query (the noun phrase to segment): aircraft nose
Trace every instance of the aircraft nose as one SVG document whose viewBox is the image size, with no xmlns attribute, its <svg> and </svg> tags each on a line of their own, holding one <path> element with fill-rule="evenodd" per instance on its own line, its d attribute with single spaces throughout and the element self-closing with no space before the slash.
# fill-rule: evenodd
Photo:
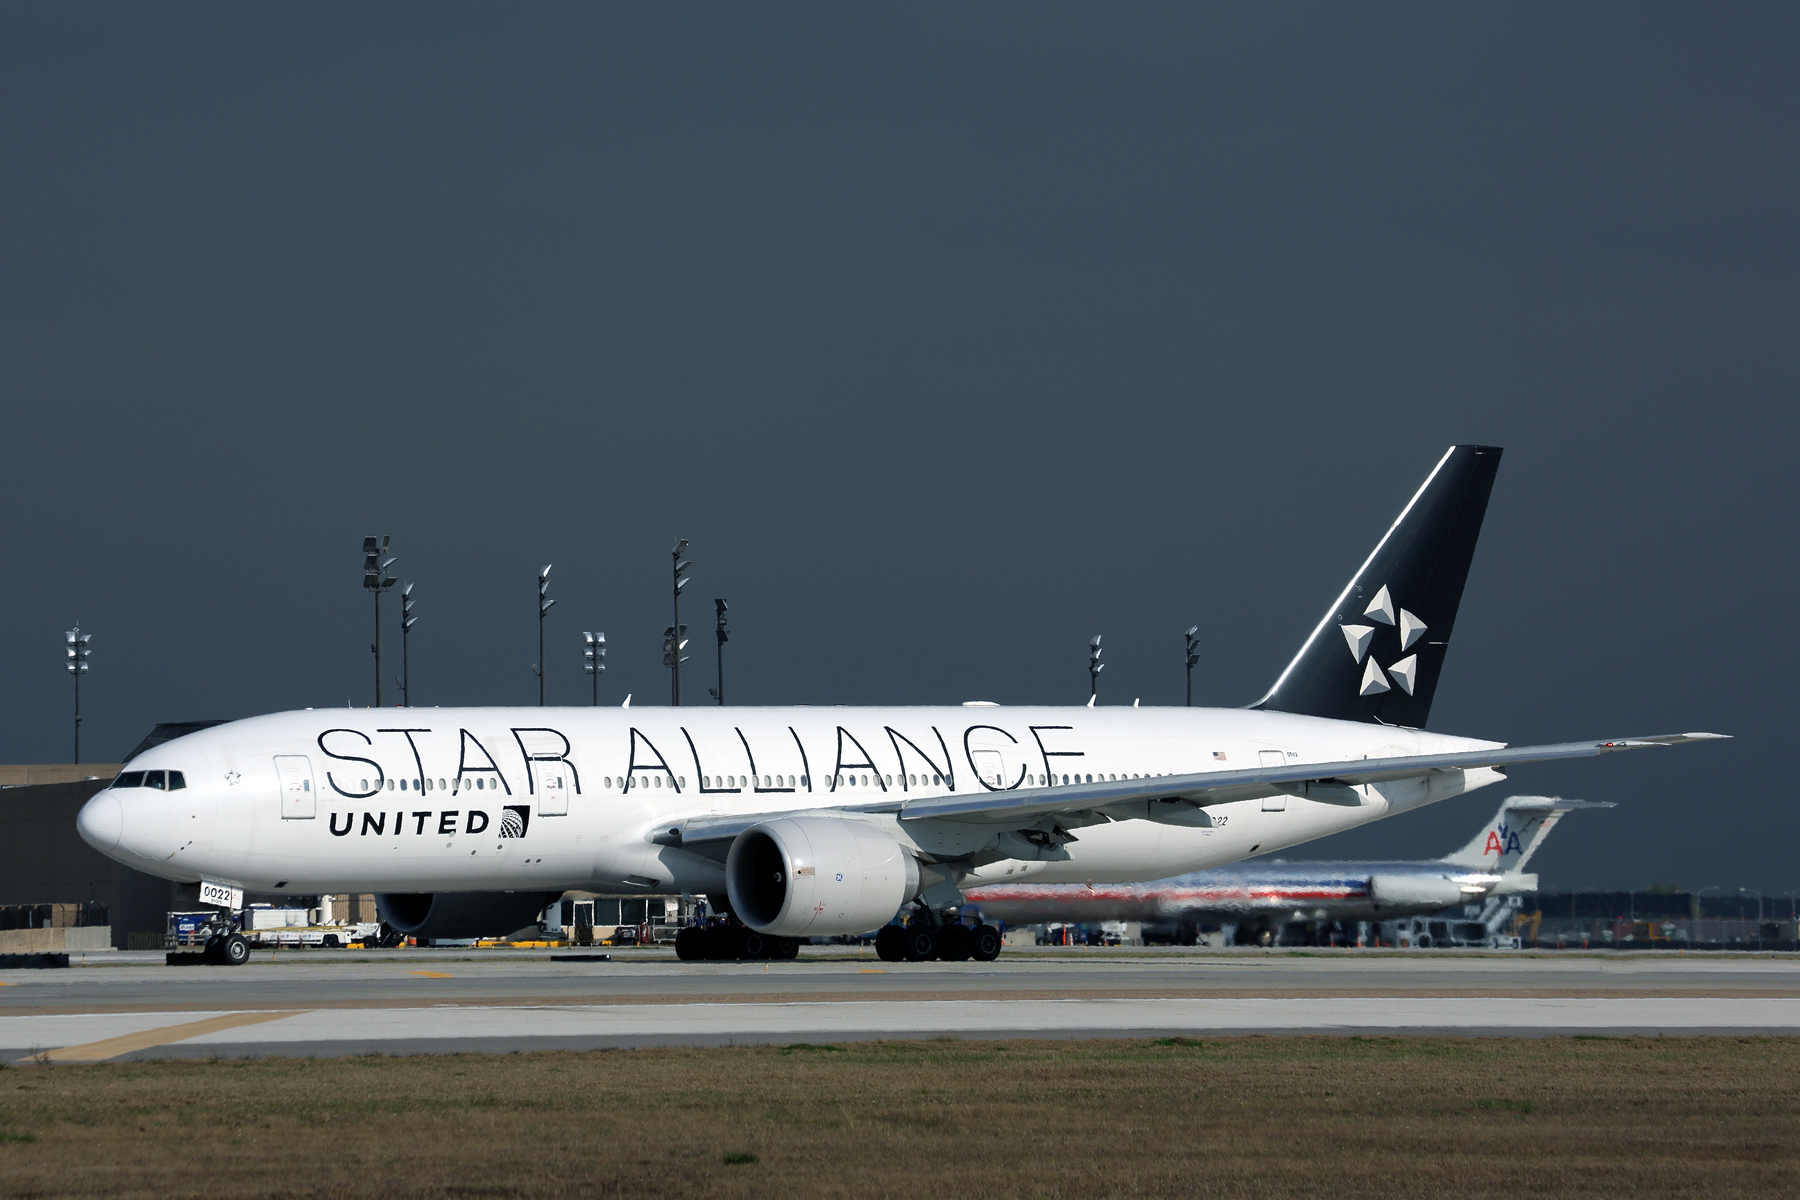
<svg viewBox="0 0 1800 1200">
<path fill-rule="evenodd" d="M 103 853 L 111 852 L 120 841 L 123 829 L 123 808 L 118 798 L 109 789 L 102 791 L 89 800 L 80 811 L 77 818 L 77 831 L 84 841 Z"/>
</svg>

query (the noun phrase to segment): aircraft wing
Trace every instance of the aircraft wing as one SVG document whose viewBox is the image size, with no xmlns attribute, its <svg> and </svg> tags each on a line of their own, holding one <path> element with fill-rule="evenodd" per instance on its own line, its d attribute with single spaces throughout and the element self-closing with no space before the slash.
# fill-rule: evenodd
<svg viewBox="0 0 1800 1200">
<path fill-rule="evenodd" d="M 1619 751 L 1719 739 L 1730 736 L 1699 732 L 1521 747 L 1498 747 L 1466 752 L 1262 767 L 1085 784 L 1026 788 L 908 799 L 902 797 L 840 806 L 820 805 L 801 810 L 700 818 L 673 822 L 651 840 L 706 852 L 721 847 L 759 821 L 799 811 L 822 814 L 892 813 L 904 821 L 933 819 L 1023 828 L 1049 817 L 1095 814 L 1115 820 L 1146 816 L 1150 803 L 1173 802 L 1202 807 L 1285 792 L 1337 803 L 1361 803 L 1352 786 L 1424 777 L 1439 772 L 1594 757 Z"/>
<path fill-rule="evenodd" d="M 1136 805 L 1151 801 L 1185 801 L 1204 806 L 1286 791 L 1297 792 L 1308 785 L 1325 785 L 1319 799 L 1354 802 L 1330 790 L 1427 776 L 1438 772 L 1593 757 L 1623 750 L 1719 739 L 1730 735 L 1688 733 L 1521 747 L 1505 747 L 1453 753 L 1263 767 L 1100 783 L 942 796 L 858 807 L 860 811 L 893 811 L 903 819 L 933 818 L 1009 824 L 1039 816 Z"/>
</svg>

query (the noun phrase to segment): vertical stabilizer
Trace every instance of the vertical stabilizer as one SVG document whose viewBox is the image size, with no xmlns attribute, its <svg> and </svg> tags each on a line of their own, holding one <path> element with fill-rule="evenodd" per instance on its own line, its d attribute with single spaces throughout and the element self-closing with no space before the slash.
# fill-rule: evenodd
<svg viewBox="0 0 1800 1200">
<path fill-rule="evenodd" d="M 1445 454 L 1267 694 L 1251 707 L 1331 718 L 1422 728 L 1426 723 L 1502 451 L 1493 446 L 1454 446 Z"/>
<path fill-rule="evenodd" d="M 1530 858 L 1566 812 L 1577 809 L 1614 807 L 1611 803 L 1536 796 L 1513 796 L 1504 801 L 1498 812 L 1464 848 L 1442 860 L 1449 865 L 1496 874 L 1521 872 Z"/>
</svg>

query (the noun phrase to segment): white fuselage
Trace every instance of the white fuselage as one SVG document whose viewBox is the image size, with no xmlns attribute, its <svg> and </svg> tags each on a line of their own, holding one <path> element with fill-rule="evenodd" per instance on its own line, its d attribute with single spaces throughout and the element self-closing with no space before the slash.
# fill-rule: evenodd
<svg viewBox="0 0 1800 1200">
<path fill-rule="evenodd" d="M 723 890 L 722 866 L 709 857 L 651 840 L 676 820 L 874 805 L 949 794 L 1061 786 L 1065 779 L 1129 778 L 1490 748 L 1496 743 L 1368 724 L 1235 708 L 872 707 L 868 708 L 460 708 L 299 711 L 240 720 L 182 737 L 141 754 L 126 771 L 181 771 L 185 788 L 116 787 L 98 794 L 81 817 L 82 836 L 113 857 L 160 877 L 297 893 L 540 890 L 707 893 Z M 1287 847 L 1494 782 L 1503 775 L 1485 768 L 1356 789 L 1361 804 L 1327 803 L 1287 795 L 1214 806 L 1211 828 L 1127 820 L 1081 827 L 1064 861 L 989 861 L 967 875 L 968 886 L 1002 880 L 1127 882 L 1157 879 Z M 904 844 L 942 861 L 1001 827 L 870 812 L 856 817 L 888 828 Z"/>
</svg>

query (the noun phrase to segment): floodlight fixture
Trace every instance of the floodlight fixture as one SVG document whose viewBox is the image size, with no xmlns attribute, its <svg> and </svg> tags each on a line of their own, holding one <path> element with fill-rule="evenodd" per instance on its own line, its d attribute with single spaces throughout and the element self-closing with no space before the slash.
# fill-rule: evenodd
<svg viewBox="0 0 1800 1200">
<path fill-rule="evenodd" d="M 409 651 L 410 631 L 418 619 L 414 612 L 415 601 L 412 594 L 415 585 L 409 582 L 401 591 L 402 616 L 401 626 L 403 653 L 403 667 L 402 676 L 397 680 L 402 692 L 402 707 L 410 707 L 410 660 Z"/>
<path fill-rule="evenodd" d="M 681 664 L 688 660 L 680 652 L 686 645 L 686 627 L 680 622 L 680 602 L 683 589 L 690 581 L 683 573 L 693 564 L 682 557 L 690 543 L 688 539 L 678 539 L 671 552 L 673 588 L 672 593 L 673 624 L 665 633 L 664 662 L 671 671 L 671 693 L 673 706 L 680 706 L 682 702 L 681 679 Z"/>
<path fill-rule="evenodd" d="M 91 652 L 89 645 L 92 635 L 82 633 L 77 620 L 75 628 L 65 632 L 65 659 L 67 672 L 72 676 L 74 689 L 74 720 L 73 763 L 80 763 L 80 736 L 82 720 L 80 702 L 80 684 L 82 676 L 89 671 L 88 658 Z"/>
<path fill-rule="evenodd" d="M 396 583 L 398 578 L 391 576 L 389 569 L 397 562 L 397 558 L 388 555 L 390 535 L 368 536 L 363 539 L 363 586 L 374 594 L 375 637 L 371 647 L 375 670 L 375 707 L 382 707 L 382 671 L 380 602 L 382 594 Z"/>
<path fill-rule="evenodd" d="M 723 707 L 724 701 L 723 669 L 722 650 L 723 646 L 729 639 L 729 631 L 727 625 L 728 602 L 722 598 L 715 598 L 716 618 L 717 660 L 717 671 L 718 683 L 716 688 L 708 689 L 719 705 Z"/>
<path fill-rule="evenodd" d="M 585 648 L 584 653 L 584 671 L 592 677 L 593 695 L 593 706 L 598 706 L 598 688 L 599 676 L 605 672 L 606 640 L 604 632 L 595 633 L 584 631 Z"/>
<path fill-rule="evenodd" d="M 539 706 L 546 706 L 545 677 L 545 617 L 555 601 L 547 596 L 548 583 L 553 564 L 546 564 L 538 574 L 537 603 L 539 642 L 539 652 L 538 659 L 533 669 L 539 680 Z"/>
<path fill-rule="evenodd" d="M 1186 703 L 1188 707 L 1192 707 L 1192 671 L 1199 661 L 1198 646 L 1199 648 L 1198 625 L 1191 627 L 1185 631 L 1185 658 L 1187 693 Z"/>
</svg>

